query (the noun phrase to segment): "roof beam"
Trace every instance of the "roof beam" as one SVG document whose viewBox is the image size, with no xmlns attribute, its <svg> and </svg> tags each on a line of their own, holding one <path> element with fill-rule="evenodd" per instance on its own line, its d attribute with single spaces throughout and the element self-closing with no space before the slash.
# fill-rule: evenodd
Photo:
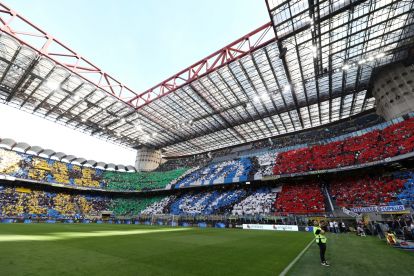
<svg viewBox="0 0 414 276">
<path fill-rule="evenodd" d="M 201 100 L 205 103 L 222 119 L 225 124 L 226 129 L 231 127 L 231 123 L 222 115 L 220 111 L 216 110 L 216 109 L 195 87 L 191 84 L 189 84 L 189 86 L 198 96 Z M 236 133 L 238 137 L 235 136 L 235 138 L 245 140 L 244 136 L 236 130 L 235 129 L 235 133 Z M 207 90 L 201 82 L 199 82 L 202 87 L 207 91 Z M 234 135 L 232 132 L 231 134 L 234 136 Z M 219 105 L 221 106 L 220 102 Z M 233 118 L 231 115 L 230 116 Z"/>
<path fill-rule="evenodd" d="M 137 109 L 139 109 L 155 100 L 165 96 L 190 83 L 196 79 L 200 78 L 228 64 L 273 41 L 274 37 L 272 32 L 269 32 L 272 26 L 269 22 L 226 46 L 183 70 L 162 82 L 129 100 L 128 103 L 132 104 Z"/>
<path fill-rule="evenodd" d="M 38 57 L 37 57 L 33 59 L 28 67 L 22 75 L 17 83 L 12 90 L 8 96 L 6 100 L 6 102 L 10 102 L 10 101 L 23 84 L 24 82 L 27 78 L 30 73 L 36 65 L 38 62 L 40 58 Z M 1 2 L 0 4 L 1 6 Z"/>
<path fill-rule="evenodd" d="M 261 120 L 262 120 L 271 116 L 277 115 L 278 114 L 275 110 L 275 112 L 270 113 L 263 117 L 257 114 L 253 115 L 252 117 L 252 121 L 249 121 L 249 123 L 256 123 L 256 121 Z M 353 90 L 345 90 L 344 94 L 336 93 L 333 98 L 337 98 L 341 96 L 345 96 L 351 94 L 355 93 L 354 92 Z M 241 120 L 236 122 L 235 121 L 232 125 L 233 129 L 238 126 L 245 124 L 246 123 Z M 295 106 L 291 106 L 291 107 L 285 110 L 280 110 L 280 112 L 288 112 L 293 110 L 297 110 Z M 174 145 L 174 143 L 166 143 L 161 146 L 164 147 Z M 326 94 L 326 96 L 320 98 L 321 101 L 324 101 L 329 99 L 329 98 Z M 198 138 L 203 136 L 203 134 L 199 135 L 195 135 L 190 138 L 191 139 Z M 310 100 L 309 105 L 315 104 L 316 103 L 316 99 L 312 100 Z M 301 103 L 298 107 L 299 108 L 305 107 L 306 105 L 305 103 Z M 368 88 L 366 87 L 362 87 L 361 90 L 365 90 Z M 262 132 L 262 136 L 267 136 L 266 134 Z M 210 131 L 212 132 L 208 132 L 208 134 L 216 132 L 214 131 Z M 187 141 L 188 143 L 188 140 L 184 140 Z"/>
</svg>

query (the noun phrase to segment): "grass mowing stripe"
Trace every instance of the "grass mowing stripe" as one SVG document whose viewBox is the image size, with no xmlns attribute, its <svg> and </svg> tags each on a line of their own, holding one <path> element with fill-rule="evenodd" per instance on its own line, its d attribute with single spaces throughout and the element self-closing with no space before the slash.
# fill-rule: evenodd
<svg viewBox="0 0 414 276">
<path fill-rule="evenodd" d="M 295 259 L 291 261 L 287 267 L 280 273 L 280 276 L 285 276 L 287 273 L 291 268 L 301 257 L 308 249 L 312 244 L 314 241 L 314 239 L 312 239 L 302 251 L 297 255 Z"/>
<path fill-rule="evenodd" d="M 227 229 L 174 228 L 136 225 L 105 225 L 23 224 L 0 224 L 0 237 L 4 239 L 0 244 L 0 275 L 14 276 L 20 275 L 45 276 L 66 275 L 111 276 L 115 275 L 132 276 L 221 276 L 226 275 L 249 276 L 253 275 L 268 276 L 278 275 L 297 255 L 305 247 L 309 240 L 309 234 L 301 232 L 287 232 Z M 44 237 L 66 237 L 64 238 L 45 241 L 10 239 L 10 234 L 20 238 L 25 236 Z M 169 230 L 185 229 L 185 231 L 169 231 Z M 136 234 L 145 231 L 145 235 Z"/>
<path fill-rule="evenodd" d="M 325 267 L 320 264 L 319 249 L 316 243 L 313 244 L 290 270 L 288 276 L 315 276 L 338 275 L 354 276 L 364 275 L 387 276 L 391 275 L 406 276 L 413 275 L 414 267 L 414 252 L 400 250 L 387 245 L 385 241 L 372 236 L 360 237 L 353 234 L 334 234 L 326 233 L 328 239 L 326 257 L 331 267 Z"/>
</svg>

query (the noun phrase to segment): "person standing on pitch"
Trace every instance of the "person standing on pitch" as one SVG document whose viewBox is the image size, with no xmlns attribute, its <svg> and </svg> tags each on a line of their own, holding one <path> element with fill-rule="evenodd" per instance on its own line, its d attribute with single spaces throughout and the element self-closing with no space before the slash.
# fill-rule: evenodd
<svg viewBox="0 0 414 276">
<path fill-rule="evenodd" d="M 325 234 L 325 231 L 322 229 L 317 221 L 315 221 L 313 229 L 313 232 L 315 236 L 316 243 L 318 244 L 320 252 L 320 255 L 321 265 L 325 266 L 329 266 L 325 258 L 326 246 L 327 239 L 324 234 Z"/>
</svg>

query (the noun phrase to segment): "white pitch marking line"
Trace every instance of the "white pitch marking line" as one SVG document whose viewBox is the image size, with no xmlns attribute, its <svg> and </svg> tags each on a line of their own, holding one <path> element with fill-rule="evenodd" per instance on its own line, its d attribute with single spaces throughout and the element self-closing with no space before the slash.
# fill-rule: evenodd
<svg viewBox="0 0 414 276">
<path fill-rule="evenodd" d="M 124 230 L 105 230 L 101 231 L 81 232 L 60 232 L 50 233 L 46 235 L 7 235 L 9 234 L 4 235 L 0 234 L 0 242 L 23 241 L 42 241 L 61 240 L 79 238 L 101 237 L 112 236 L 136 235 L 143 234 L 160 233 L 182 231 L 190 230 L 187 228 L 176 228 L 170 229 L 146 229 Z"/>
<path fill-rule="evenodd" d="M 293 266 L 301 257 L 307 250 L 312 244 L 314 241 L 314 239 L 312 239 L 306 247 L 297 255 L 295 259 L 291 261 L 287 267 L 279 274 L 279 276 L 283 276 L 287 275 L 287 273 Z"/>
</svg>

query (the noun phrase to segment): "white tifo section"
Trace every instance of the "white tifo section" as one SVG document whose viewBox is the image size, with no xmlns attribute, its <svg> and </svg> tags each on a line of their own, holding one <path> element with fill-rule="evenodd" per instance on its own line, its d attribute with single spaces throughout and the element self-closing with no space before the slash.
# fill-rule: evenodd
<svg viewBox="0 0 414 276">
<path fill-rule="evenodd" d="M 273 167 L 278 154 L 277 152 L 267 152 L 256 157 L 260 166 L 259 170 L 257 172 L 255 175 L 255 179 L 259 179 L 264 176 L 272 175 L 273 173 Z"/>
<path fill-rule="evenodd" d="M 281 191 L 281 187 L 271 189 L 271 192 L 269 193 L 260 190 L 250 195 L 234 206 L 232 212 L 233 215 L 253 215 L 268 214 L 271 212 L 271 208 L 274 203 L 278 193 Z"/>
<path fill-rule="evenodd" d="M 298 226 L 296 225 L 277 225 L 259 224 L 243 224 L 243 229 L 252 230 L 264 230 L 283 231 L 299 231 Z"/>
<path fill-rule="evenodd" d="M 205 203 L 206 199 L 210 197 L 213 193 L 214 192 L 208 192 L 200 194 L 194 195 L 190 193 L 182 198 L 179 208 L 181 210 L 186 214 L 192 215 L 196 215 L 201 213 L 207 207 Z"/>
<path fill-rule="evenodd" d="M 171 181 L 165 188 L 166 190 L 171 189 L 172 185 L 176 184 L 176 183 L 182 179 L 183 179 L 189 175 L 193 172 L 199 169 L 200 168 L 198 165 L 197 167 L 191 168 L 187 170 L 187 171 L 177 178 Z"/>
<path fill-rule="evenodd" d="M 141 214 L 146 215 L 152 215 L 163 214 L 166 207 L 176 199 L 176 196 L 172 195 L 160 200 L 162 201 L 155 202 L 146 208 L 141 212 Z"/>
<path fill-rule="evenodd" d="M 410 66 L 406 67 L 402 64 L 396 64 L 385 69 L 376 76 L 374 82 L 374 87 L 372 91 L 373 95 L 374 95 L 377 107 L 377 113 L 388 121 L 395 118 L 399 117 L 412 111 L 414 111 L 414 67 Z"/>
<path fill-rule="evenodd" d="M 0 104 L 0 138 L 10 138 L 18 142 L 25 142 L 32 146 L 39 146 L 45 149 L 51 149 L 57 152 L 63 152 L 70 155 L 100 162 L 128 165 L 133 165 L 135 160 L 135 150 L 125 148 L 92 136 L 80 132 L 50 121 L 3 104 Z"/>
</svg>

